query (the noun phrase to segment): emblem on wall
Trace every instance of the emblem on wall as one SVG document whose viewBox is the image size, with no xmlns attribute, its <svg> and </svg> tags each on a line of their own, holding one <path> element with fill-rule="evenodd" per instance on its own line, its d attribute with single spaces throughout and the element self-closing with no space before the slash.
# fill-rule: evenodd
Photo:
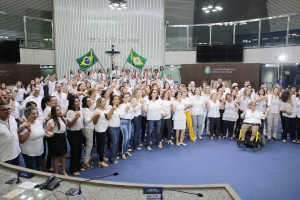
<svg viewBox="0 0 300 200">
<path fill-rule="evenodd" d="M 208 74 L 212 73 L 211 72 L 211 68 L 207 66 L 205 69 L 205 73 Z"/>
</svg>

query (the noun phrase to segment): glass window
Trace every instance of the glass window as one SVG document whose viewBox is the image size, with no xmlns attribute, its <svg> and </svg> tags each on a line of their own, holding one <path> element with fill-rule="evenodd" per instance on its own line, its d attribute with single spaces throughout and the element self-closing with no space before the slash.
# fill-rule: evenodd
<svg viewBox="0 0 300 200">
<path fill-rule="evenodd" d="M 26 18 L 26 22 L 27 40 L 27 47 L 40 48 L 53 48 L 52 45 L 52 27 L 51 22 L 47 21 L 39 20 L 28 18 Z"/>
<path fill-rule="evenodd" d="M 186 50 L 187 48 L 187 27 L 167 27 L 166 30 L 166 50 Z"/>
<path fill-rule="evenodd" d="M 22 47 L 24 43 L 25 38 L 24 35 L 24 28 L 23 17 L 21 16 L 8 15 L 4 14 L 0 14 L 0 40 L 18 40 L 20 44 L 20 47 Z"/>
<path fill-rule="evenodd" d="M 295 44 L 300 44 L 300 15 L 296 15 L 294 16 L 290 16 L 289 31 L 289 35 L 288 44 L 292 45 Z"/>
<path fill-rule="evenodd" d="M 235 24 L 235 44 L 244 44 L 244 47 L 257 47 L 258 45 L 259 26 L 259 21 L 245 22 L 242 21 Z"/>
<path fill-rule="evenodd" d="M 211 45 L 228 45 L 233 44 L 233 23 L 231 22 L 229 23 L 223 23 L 213 24 L 212 27 L 212 34 Z"/>
</svg>

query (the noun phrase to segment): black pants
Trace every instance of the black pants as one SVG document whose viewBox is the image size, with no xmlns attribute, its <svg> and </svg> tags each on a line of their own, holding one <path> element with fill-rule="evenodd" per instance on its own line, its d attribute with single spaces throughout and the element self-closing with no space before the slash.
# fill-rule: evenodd
<svg viewBox="0 0 300 200">
<path fill-rule="evenodd" d="M 223 120 L 223 136 L 225 136 L 227 132 L 228 129 L 229 135 L 228 133 L 228 137 L 233 137 L 234 127 L 235 121 L 229 121 Z"/>
<path fill-rule="evenodd" d="M 139 143 L 139 138 L 141 127 L 141 115 L 138 116 L 133 118 L 132 120 L 134 127 L 134 132 L 133 147 L 135 149 L 139 147 L 140 141 Z"/>
<path fill-rule="evenodd" d="M 284 126 L 282 134 L 282 140 L 287 140 L 287 133 L 290 132 L 291 140 L 296 140 L 296 118 L 291 118 L 283 116 L 282 117 L 282 124 L 284 124 Z"/>
<path fill-rule="evenodd" d="M 97 151 L 99 158 L 99 162 L 103 162 L 104 152 L 106 140 L 106 132 L 96 132 L 95 130 L 97 141 Z"/>
<path fill-rule="evenodd" d="M 142 140 L 146 139 L 145 138 L 146 129 L 147 117 L 145 116 L 141 116 L 141 126 L 142 136 Z"/>
<path fill-rule="evenodd" d="M 51 142 L 49 141 L 53 139 L 51 138 L 47 138 L 45 139 L 48 147 L 48 152 L 46 160 L 46 168 L 48 169 L 52 167 L 53 154 L 52 153 L 51 146 L 50 148 L 51 144 L 50 144 Z M 45 147 L 44 149 L 46 149 Z"/>
<path fill-rule="evenodd" d="M 300 140 L 300 118 L 297 117 L 296 119 L 297 129 L 297 138 L 296 136 L 297 140 Z"/>
<path fill-rule="evenodd" d="M 221 130 L 220 121 L 220 117 L 216 118 L 209 117 L 210 123 L 210 137 L 212 137 L 214 133 L 217 137 L 220 136 L 221 131 L 220 128 Z"/>
<path fill-rule="evenodd" d="M 67 132 L 67 136 L 70 147 L 70 172 L 73 173 L 77 172 L 81 169 L 80 158 L 81 160 L 82 146 L 82 129 L 75 131 L 68 130 Z"/>
<path fill-rule="evenodd" d="M 172 119 L 171 118 L 167 119 L 163 119 L 161 120 L 160 135 L 160 142 L 163 137 L 166 138 L 168 139 L 166 140 L 171 140 L 172 126 Z"/>
</svg>

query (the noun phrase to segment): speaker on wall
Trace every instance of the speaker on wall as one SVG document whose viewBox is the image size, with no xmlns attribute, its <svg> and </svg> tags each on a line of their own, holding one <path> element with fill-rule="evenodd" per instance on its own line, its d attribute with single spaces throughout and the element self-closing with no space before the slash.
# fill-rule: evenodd
<svg viewBox="0 0 300 200">
<path fill-rule="evenodd" d="M 244 45 L 242 44 L 237 44 L 235 45 L 227 45 L 227 62 L 243 62 L 243 53 Z"/>
<path fill-rule="evenodd" d="M 211 62 L 211 46 L 197 46 L 197 56 L 196 60 L 197 58 L 196 62 Z"/>
</svg>

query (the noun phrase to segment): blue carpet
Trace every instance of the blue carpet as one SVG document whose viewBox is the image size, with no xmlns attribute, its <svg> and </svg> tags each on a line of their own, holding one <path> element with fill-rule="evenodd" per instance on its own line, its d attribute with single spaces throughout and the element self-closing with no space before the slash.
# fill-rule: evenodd
<svg viewBox="0 0 300 200">
<path fill-rule="evenodd" d="M 271 200 L 278 199 L 299 199 L 300 185 L 300 145 L 293 144 L 290 140 L 286 143 L 273 140 L 257 151 L 252 148 L 248 148 L 243 145 L 238 149 L 235 142 L 228 139 L 212 141 L 205 135 L 202 141 L 199 140 L 195 143 L 184 139 L 188 146 L 173 146 L 163 143 L 163 150 L 153 146 L 153 151 L 147 151 L 143 146 L 141 151 L 136 151 L 132 153 L 134 157 L 127 157 L 127 160 L 120 160 L 117 165 L 109 164 L 109 167 L 104 169 L 97 166 L 98 157 L 96 153 L 96 148 L 93 149 L 93 156 L 94 164 L 92 169 L 81 172 L 81 177 L 88 178 L 93 178 L 119 172 L 119 176 L 109 177 L 101 180 L 123 182 L 153 184 L 179 184 L 188 185 L 229 183 L 232 187 L 242 199 L 250 200 L 257 199 Z M 67 166 L 69 166 L 69 159 L 67 159 Z M 109 150 L 106 151 L 108 156 Z M 281 131 L 281 127 L 277 130 Z"/>
</svg>

